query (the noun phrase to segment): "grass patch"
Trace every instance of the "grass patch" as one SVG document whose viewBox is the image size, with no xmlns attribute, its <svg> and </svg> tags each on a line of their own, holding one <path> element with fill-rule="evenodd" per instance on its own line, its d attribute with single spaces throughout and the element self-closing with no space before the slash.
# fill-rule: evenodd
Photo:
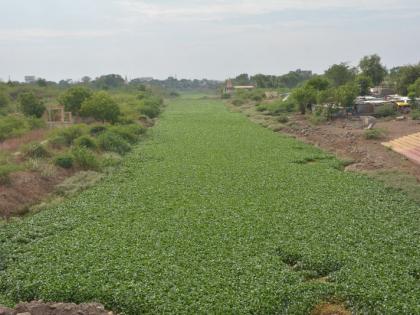
<svg viewBox="0 0 420 315">
<path fill-rule="evenodd" d="M 384 131 L 383 131 L 379 129 L 367 129 L 369 130 L 365 130 L 363 135 L 365 139 L 370 140 L 378 140 L 383 139 L 385 135 Z"/>
</svg>

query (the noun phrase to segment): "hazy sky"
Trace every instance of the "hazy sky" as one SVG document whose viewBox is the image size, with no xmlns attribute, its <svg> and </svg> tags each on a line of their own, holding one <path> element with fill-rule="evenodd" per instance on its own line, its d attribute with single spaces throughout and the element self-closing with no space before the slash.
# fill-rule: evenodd
<svg viewBox="0 0 420 315">
<path fill-rule="evenodd" d="M 9 75 L 15 80 L 23 80 L 24 75 L 31 74 L 53 80 L 68 78 L 79 79 L 84 75 L 95 76 L 108 73 L 117 73 L 130 77 L 150 76 L 162 78 L 172 75 L 189 78 L 223 79 L 243 72 L 254 73 L 279 74 L 299 68 L 322 72 L 331 64 L 344 61 L 356 64 L 363 55 L 379 53 L 388 67 L 420 61 L 420 0 L 227 0 L 178 0 L 0 0 L 0 78 L 6 80 Z"/>
</svg>

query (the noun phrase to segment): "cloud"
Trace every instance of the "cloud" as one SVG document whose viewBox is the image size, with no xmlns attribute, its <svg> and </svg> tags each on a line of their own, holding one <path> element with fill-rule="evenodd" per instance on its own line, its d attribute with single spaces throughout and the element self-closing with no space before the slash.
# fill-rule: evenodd
<svg viewBox="0 0 420 315">
<path fill-rule="evenodd" d="M 56 30 L 49 29 L 35 28 L 28 29 L 22 29 L 0 30 L 0 40 L 19 40 L 42 39 L 61 39 L 59 38 L 70 39 L 72 38 L 77 39 L 94 38 L 101 37 L 106 37 L 115 35 L 115 31 L 98 31 L 94 30 L 84 31 L 86 30 L 80 31 Z"/>
</svg>

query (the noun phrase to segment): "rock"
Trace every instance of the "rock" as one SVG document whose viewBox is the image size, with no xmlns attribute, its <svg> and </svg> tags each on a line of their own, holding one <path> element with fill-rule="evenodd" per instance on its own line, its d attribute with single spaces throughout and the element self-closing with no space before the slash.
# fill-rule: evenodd
<svg viewBox="0 0 420 315">
<path fill-rule="evenodd" d="M 404 116 L 399 116 L 394 119 L 397 121 L 402 121 L 406 119 L 406 117 Z"/>
</svg>

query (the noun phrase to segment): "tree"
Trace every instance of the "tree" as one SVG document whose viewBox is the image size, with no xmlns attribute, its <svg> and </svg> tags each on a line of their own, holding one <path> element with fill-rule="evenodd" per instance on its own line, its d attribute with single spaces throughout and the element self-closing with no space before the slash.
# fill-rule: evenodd
<svg viewBox="0 0 420 315">
<path fill-rule="evenodd" d="M 374 86 L 373 85 L 372 79 L 368 76 L 364 74 L 361 74 L 357 76 L 355 81 L 359 88 L 360 95 L 363 96 L 368 95 L 370 91 L 370 87 Z"/>
<path fill-rule="evenodd" d="M 409 65 L 396 68 L 392 69 L 390 75 L 391 79 L 394 83 L 396 87 L 397 92 L 402 95 L 407 95 L 408 91 L 408 87 L 416 81 L 420 76 L 420 63 L 416 65 Z"/>
<path fill-rule="evenodd" d="M 336 100 L 341 106 L 346 107 L 352 107 L 354 104 L 355 100 L 359 93 L 359 87 L 354 83 L 348 83 L 348 84 L 338 87 L 336 91 Z"/>
<path fill-rule="evenodd" d="M 328 89 L 330 85 L 330 81 L 326 78 L 318 75 L 311 78 L 310 80 L 306 82 L 306 86 L 312 87 L 313 88 L 318 91 L 323 91 Z"/>
<path fill-rule="evenodd" d="M 375 54 L 372 55 L 363 57 L 360 61 L 359 66 L 362 72 L 362 74 L 370 78 L 372 82 L 375 86 L 380 84 L 384 79 L 387 73 L 387 71 L 385 67 L 381 64 L 381 59 L 379 55 Z"/>
<path fill-rule="evenodd" d="M 46 109 L 44 103 L 39 99 L 32 93 L 28 92 L 27 92 L 20 95 L 20 104 L 22 112 L 27 116 L 34 116 L 38 118 L 42 117 L 42 116 Z"/>
<path fill-rule="evenodd" d="M 417 103 L 416 98 L 419 98 L 420 96 L 420 78 L 408 87 L 408 95 L 410 99 L 411 106 L 414 108 L 417 108 Z"/>
<path fill-rule="evenodd" d="M 45 87 L 49 84 L 48 83 L 45 79 L 41 78 L 39 78 L 38 80 L 37 78 L 36 84 L 40 87 Z"/>
<path fill-rule="evenodd" d="M 89 84 L 91 82 L 91 78 L 88 76 L 83 76 L 81 80 L 83 84 Z"/>
<path fill-rule="evenodd" d="M 93 82 L 96 87 L 102 89 L 106 90 L 111 89 L 119 88 L 125 85 L 125 81 L 120 75 L 114 74 L 110 74 L 108 75 L 100 76 Z"/>
<path fill-rule="evenodd" d="M 235 85 L 250 85 L 251 83 L 250 79 L 248 74 L 244 73 L 239 75 L 233 80 Z"/>
<path fill-rule="evenodd" d="M 340 63 L 342 64 L 335 64 L 330 67 L 325 73 L 325 77 L 327 77 L 332 83 L 335 87 L 343 85 L 355 79 L 356 73 L 356 69 L 354 68 L 350 68 L 349 64 L 344 63 Z"/>
<path fill-rule="evenodd" d="M 297 103 L 299 107 L 301 114 L 305 114 L 306 112 L 306 108 L 315 103 L 316 103 L 317 99 L 317 92 L 313 87 L 307 86 L 305 87 L 296 88 L 292 93 L 292 97 Z"/>
<path fill-rule="evenodd" d="M 92 91 L 89 89 L 85 87 L 79 86 L 75 86 L 67 90 L 64 94 L 60 96 L 59 100 L 64 106 L 66 111 L 69 111 L 76 115 L 79 113 L 82 103 L 92 95 Z"/>
<path fill-rule="evenodd" d="M 85 117 L 91 117 L 97 120 L 106 121 L 113 123 L 117 121 L 120 114 L 120 110 L 118 104 L 113 100 L 109 94 L 103 91 L 101 91 L 94 94 L 83 102 L 81 107 L 80 114 Z"/>
</svg>

